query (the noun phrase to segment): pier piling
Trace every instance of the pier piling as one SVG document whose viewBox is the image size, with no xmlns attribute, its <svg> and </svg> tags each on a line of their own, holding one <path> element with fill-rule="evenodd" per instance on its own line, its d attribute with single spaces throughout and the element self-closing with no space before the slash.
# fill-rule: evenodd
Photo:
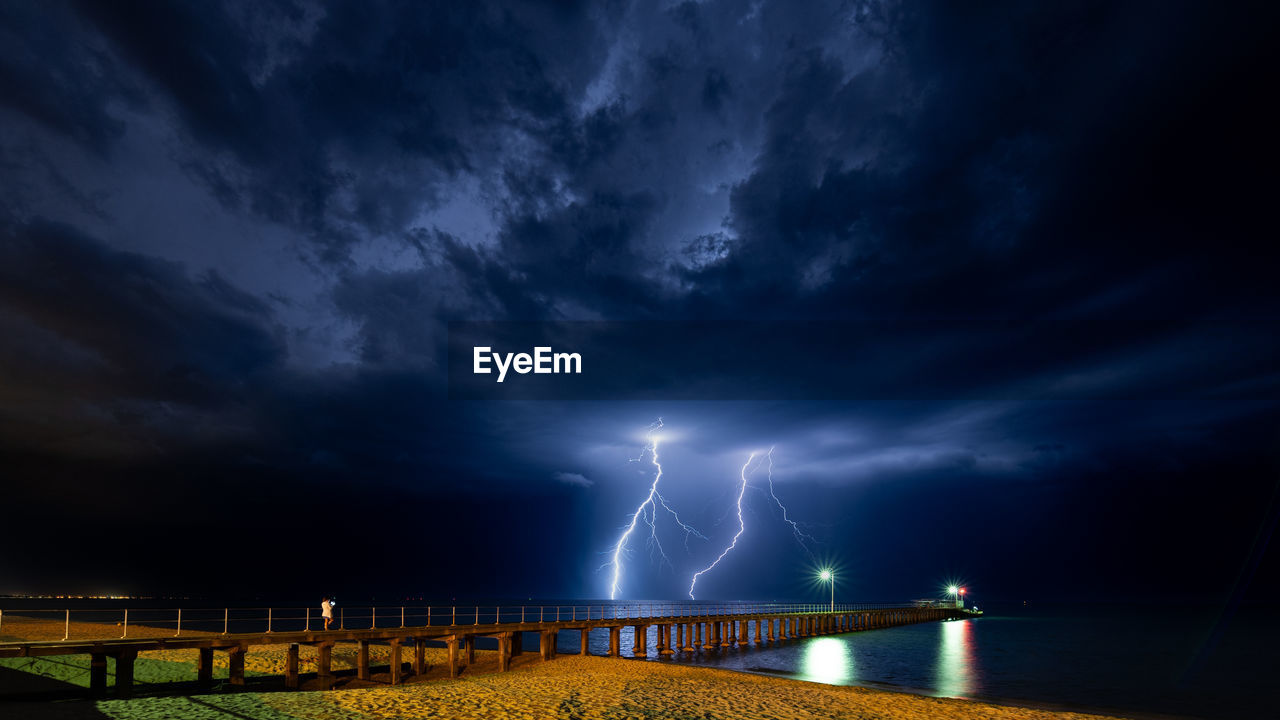
<svg viewBox="0 0 1280 720">
<path fill-rule="evenodd" d="M 510 668 L 512 639 L 513 633 L 499 633 L 498 640 L 499 647 L 498 650 L 498 663 L 500 672 L 507 672 Z"/>
<path fill-rule="evenodd" d="M 134 666 L 138 651 L 128 650 L 120 653 L 116 659 L 116 681 L 117 695 L 123 699 L 131 696 L 134 677 Z"/>
<path fill-rule="evenodd" d="M 370 677 L 369 640 L 360 640 L 358 642 L 357 675 L 358 679 L 368 681 Z"/>
<path fill-rule="evenodd" d="M 456 678 L 458 674 L 458 639 L 456 635 L 451 635 L 445 639 L 448 657 L 449 674 L 450 678 Z"/>
<path fill-rule="evenodd" d="M 245 661 L 246 646 L 238 645 L 229 649 L 229 681 L 230 685 L 243 686 L 245 683 L 244 667 Z"/>
<path fill-rule="evenodd" d="M 197 657 L 197 683 L 203 689 L 211 688 L 213 673 L 213 655 L 214 651 L 212 647 L 200 648 Z"/>
<path fill-rule="evenodd" d="M 92 653 L 90 657 L 90 691 L 93 696 L 98 697 L 105 695 L 106 691 L 107 675 L 107 656 L 103 653 Z"/>
<path fill-rule="evenodd" d="M 333 685 L 333 679 L 331 667 L 332 653 L 333 643 L 327 642 L 323 642 L 317 645 L 318 659 L 317 658 L 318 674 L 318 679 L 321 689 L 326 690 L 332 689 Z M 241 684 L 243 684 L 243 651 L 238 654 L 240 658 L 239 663 L 241 679 Z"/>
<path fill-rule="evenodd" d="M 396 638 L 389 641 L 389 661 L 390 667 L 389 680 L 391 685 L 400 685 L 402 678 L 402 662 L 401 643 L 400 639 Z"/>
<path fill-rule="evenodd" d="M 285 680 L 285 685 L 287 689 L 297 689 L 299 686 L 299 643 L 289 643 L 287 650 Z M 211 678 L 212 660 L 212 649 L 209 649 L 208 665 Z M 202 669 L 204 666 L 204 648 L 201 648 L 201 655 Z"/>
<path fill-rule="evenodd" d="M 544 630 L 540 632 L 540 647 L 541 655 L 543 660 L 549 660 L 553 659 L 556 652 L 557 632 L 554 630 Z"/>
</svg>

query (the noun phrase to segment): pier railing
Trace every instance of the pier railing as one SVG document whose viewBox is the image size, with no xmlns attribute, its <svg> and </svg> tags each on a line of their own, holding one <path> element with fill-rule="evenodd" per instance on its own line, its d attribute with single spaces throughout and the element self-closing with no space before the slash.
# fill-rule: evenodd
<svg viewBox="0 0 1280 720">
<path fill-rule="evenodd" d="M 0 609 L 0 642 L 8 641 L 175 637 L 205 635 L 314 631 L 325 630 L 320 607 L 237 608 Z M 832 604 L 760 603 L 609 603 L 550 605 L 394 605 L 334 606 L 331 630 L 411 628 L 430 626 L 459 626 L 510 623 L 538 624 L 572 622 L 603 622 L 649 618 L 693 618 L 738 615 L 779 614 L 812 614 L 832 611 Z M 906 603 L 835 603 L 835 613 L 906 607 Z"/>
</svg>

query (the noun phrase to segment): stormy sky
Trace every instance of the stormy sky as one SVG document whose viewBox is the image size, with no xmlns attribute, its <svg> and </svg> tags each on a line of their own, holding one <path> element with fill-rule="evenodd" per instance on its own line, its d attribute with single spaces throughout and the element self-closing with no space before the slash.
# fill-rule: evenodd
<svg viewBox="0 0 1280 720">
<path fill-rule="evenodd" d="M 661 513 L 655 531 L 669 562 L 640 533 L 627 550 L 622 598 L 676 598 L 735 533 L 739 470 L 750 454 L 774 448 L 774 491 L 808 538 L 802 548 L 758 471 L 744 496 L 745 534 L 720 568 L 698 580 L 707 598 L 814 599 L 814 565 L 834 564 L 847 600 L 894 600 L 931 595 L 946 578 L 963 578 L 983 599 L 1154 599 L 1170 592 L 1220 601 L 1276 592 L 1280 393 L 1273 111 L 1266 53 L 1276 28 L 1274 8 L 1126 2 L 1015 3 L 761 2 L 745 3 L 0 2 L 0 516 L 6 529 L 0 592 L 130 592 L 290 596 L 607 597 L 610 550 L 654 478 L 644 430 L 660 416 L 663 496 L 706 538 L 686 537 Z M 449 333 L 493 331 L 496 346 L 510 327 L 547 333 L 584 356 L 585 375 L 513 378 L 478 395 L 461 392 Z"/>
</svg>

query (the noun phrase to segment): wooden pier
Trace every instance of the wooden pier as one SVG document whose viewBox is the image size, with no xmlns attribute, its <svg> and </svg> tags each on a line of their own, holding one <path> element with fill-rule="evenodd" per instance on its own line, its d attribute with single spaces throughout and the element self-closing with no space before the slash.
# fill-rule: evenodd
<svg viewBox="0 0 1280 720">
<path fill-rule="evenodd" d="M 851 610 L 794 611 L 784 607 L 755 606 L 745 611 L 703 614 L 679 614 L 637 617 L 592 617 L 589 611 L 584 619 L 437 625 L 410 627 L 205 634 L 191 636 L 7 642 L 0 644 L 0 658 L 86 654 L 90 656 L 90 693 L 98 697 L 107 693 L 107 658 L 116 659 L 115 694 L 125 698 L 132 692 L 134 663 L 139 652 L 169 649 L 198 649 L 197 686 L 211 686 L 215 652 L 227 652 L 230 685 L 245 685 L 245 655 L 251 646 L 288 645 L 284 686 L 291 689 L 299 688 L 299 646 L 308 645 L 317 648 L 319 686 L 332 689 L 331 652 L 337 642 L 355 642 L 358 646 L 357 678 L 369 681 L 369 644 L 376 641 L 390 646 L 390 683 L 399 685 L 405 677 L 405 663 L 411 663 L 410 674 L 421 675 L 426 672 L 425 649 L 429 641 L 446 645 L 449 677 L 457 677 L 461 665 L 474 663 L 475 638 L 497 639 L 499 671 L 509 670 L 512 658 L 523 653 L 524 633 L 537 633 L 542 660 L 554 659 L 560 632 L 575 632 L 579 637 L 580 654 L 589 654 L 589 635 L 595 631 L 608 633 L 608 656 L 622 657 L 622 628 L 633 627 L 631 657 L 647 657 L 650 648 L 649 633 L 654 632 L 656 654 L 666 657 L 680 652 L 715 651 L 754 643 L 758 646 L 797 638 L 855 632 L 968 616 L 963 609 L 943 607 L 893 607 Z"/>
</svg>

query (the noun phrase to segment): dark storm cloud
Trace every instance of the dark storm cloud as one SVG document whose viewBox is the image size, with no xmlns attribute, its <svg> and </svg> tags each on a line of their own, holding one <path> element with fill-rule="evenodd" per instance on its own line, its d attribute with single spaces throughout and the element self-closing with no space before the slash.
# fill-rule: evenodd
<svg viewBox="0 0 1280 720">
<path fill-rule="evenodd" d="M 124 125 L 107 111 L 106 104 L 115 99 L 137 100 L 138 89 L 122 77 L 119 66 L 100 43 L 84 42 L 84 23 L 67 8 L 54 5 L 40 7 L 19 3 L 7 3 L 0 10 L 0 36 L 3 40 L 0 56 L 0 104 L 72 137 L 98 151 L 105 151 L 110 141 L 119 136 Z"/>
<path fill-rule="evenodd" d="M 176 264 L 113 250 L 62 225 L 39 224 L 7 228 L 0 252 L 0 306 L 10 331 L 4 350 L 6 393 L 12 400 L 6 413 L 6 443 L 20 447 L 33 444 L 78 455 L 87 445 L 100 452 L 119 441 L 121 450 L 151 435 L 218 435 L 248 428 L 221 427 L 256 384 L 256 378 L 280 365 L 285 349 L 264 303 L 233 288 L 213 272 L 193 280 Z"/>
<path fill-rule="evenodd" d="M 548 133 L 565 123 L 565 95 L 584 83 L 591 64 L 580 61 L 601 49 L 596 21 L 608 20 L 607 7 L 585 15 L 571 10 L 488 6 L 476 3 L 427 5 L 308 4 L 284 2 L 215 5 L 141 2 L 118 8 L 88 2 L 36 13 L 13 6 L 3 26 L 14 34 L 0 62 L 7 105 L 43 126 L 106 151 L 126 127 L 121 115 L 136 111 L 168 114 L 185 142 L 172 148 L 188 172 L 225 203 L 299 228 L 325 259 L 342 260 L 349 245 L 370 234 L 397 232 L 462 173 L 490 167 L 502 156 L 520 153 L 524 135 Z"/>
<path fill-rule="evenodd" d="M 1243 497 L 1258 488 L 1266 424 L 1276 411 L 1274 249 L 1261 245 L 1268 170 L 1255 144 L 1270 124 L 1258 110 L 1259 56 L 1275 19 L 1184 5 L 959 6 L 881 3 L 420 4 L 276 3 L 5 6 L 0 67 L 5 201 L 0 294 L 5 440 L 28 476 L 92 472 L 62 456 L 113 457 L 126 447 L 149 477 L 191 473 L 272 487 L 273 499 L 327 512 L 324 497 L 359 491 L 411 508 L 467 498 L 476 512 L 559 511 L 603 545 L 634 499 L 613 459 L 635 453 L 627 434 L 670 407 L 449 404 L 444 393 L 448 320 L 771 321 L 830 323 L 828 372 L 794 371 L 795 342 L 761 333 L 743 370 L 700 379 L 722 391 L 784 374 L 797 399 L 842 398 L 846 405 L 681 407 L 699 442 L 673 451 L 690 477 L 715 478 L 746 449 L 776 444 L 786 452 L 785 482 L 847 494 L 830 503 L 795 496 L 803 511 L 835 529 L 854 495 L 898 518 L 917 496 L 961 503 L 1004 534 L 968 538 L 991 552 L 1034 528 L 1010 515 L 1043 511 L 1055 533 L 1067 529 L 1055 504 L 1086 513 L 1090 497 L 1132 509 L 1145 492 L 1181 483 L 1238 450 Z M 199 192 L 244 225 L 204 242 L 205 205 L 188 218 L 191 238 L 139 237 L 131 219 Z M 189 187 L 110 202 L 111 193 L 152 168 L 136 152 L 140 144 L 171 160 Z M 678 387 L 645 356 L 618 382 Z M 1165 511 L 1190 518 L 1192 493 L 1172 490 Z M 314 335 L 331 336 L 318 364 L 299 348 Z M 947 527 L 946 502 L 927 499 L 921 514 Z M 546 547 L 589 565 L 560 535 Z M 595 584 L 562 569 L 565 584 L 588 594 Z M 723 502 L 690 492 L 689 503 L 722 511 Z M 1150 457 L 1167 458 L 1181 475 L 1146 466 Z M 971 493 L 950 483 L 985 483 L 992 493 Z M 1150 517 L 1136 526 L 1156 536 L 1166 528 Z M 94 172 L 66 143 L 97 158 Z"/>
</svg>

